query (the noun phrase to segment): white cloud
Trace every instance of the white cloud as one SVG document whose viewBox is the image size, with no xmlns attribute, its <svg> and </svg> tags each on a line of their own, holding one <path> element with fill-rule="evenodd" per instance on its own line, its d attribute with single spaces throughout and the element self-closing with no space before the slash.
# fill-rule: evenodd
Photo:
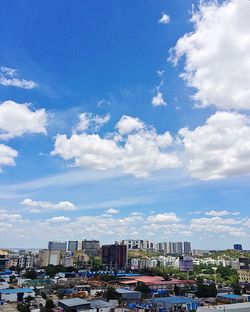
<svg viewBox="0 0 250 312">
<path fill-rule="evenodd" d="M 170 22 L 170 18 L 169 15 L 168 15 L 164 13 L 162 13 L 162 15 L 159 21 L 158 22 L 162 24 L 168 24 Z"/>
<path fill-rule="evenodd" d="M 47 222 L 58 223 L 64 222 L 68 222 L 72 219 L 70 217 L 60 216 L 55 216 L 57 217 L 53 217 L 49 219 L 47 219 Z"/>
<path fill-rule="evenodd" d="M 50 202 L 44 201 L 35 201 L 31 199 L 27 198 L 22 201 L 21 204 L 30 207 L 34 207 L 46 209 L 59 210 L 69 211 L 73 211 L 77 209 L 75 205 L 72 203 L 68 201 L 62 201 L 55 204 Z M 34 213 L 34 209 L 32 209 L 33 211 Z M 37 210 L 36 212 L 38 212 Z"/>
<path fill-rule="evenodd" d="M 107 213 L 105 214 L 111 215 L 120 213 L 119 212 L 119 210 L 118 209 L 110 208 L 105 211 Z"/>
<path fill-rule="evenodd" d="M 185 155 L 187 162 L 187 168 L 191 175 L 192 176 L 204 180 L 208 180 L 224 178 L 229 176 L 244 175 L 250 175 L 250 120 L 248 116 L 233 112 L 217 112 L 208 118 L 205 124 L 192 130 L 184 128 L 179 131 L 185 150 Z"/>
<path fill-rule="evenodd" d="M 164 213 L 160 214 L 152 215 L 147 218 L 147 222 L 152 223 L 163 223 L 161 222 L 168 223 L 172 223 L 179 222 L 181 219 L 177 217 L 176 213 L 172 212 L 168 212 L 170 213 Z"/>
<path fill-rule="evenodd" d="M 55 142 L 55 148 L 51 155 L 58 155 L 67 160 L 74 159 L 74 165 L 80 167 L 89 168 L 97 170 L 117 169 L 121 169 L 124 173 L 131 174 L 138 177 L 145 177 L 152 171 L 164 169 L 175 168 L 179 166 L 179 161 L 175 153 L 168 151 L 174 141 L 168 132 L 160 135 L 157 134 L 155 129 L 151 127 L 147 128 L 139 119 L 126 116 L 123 116 L 116 126 L 121 136 L 120 140 L 116 140 L 117 133 L 113 133 L 113 138 L 105 139 L 96 134 L 74 134 L 69 138 L 65 135 L 57 135 Z M 121 134 L 126 135 L 122 137 Z"/>
<path fill-rule="evenodd" d="M 46 134 L 46 122 L 47 116 L 45 110 L 41 109 L 34 111 L 30 109 L 28 104 L 19 104 L 13 101 L 8 100 L 4 102 L 0 105 L 0 139 L 9 139 L 17 136 L 21 136 L 26 133 L 41 133 Z"/>
<path fill-rule="evenodd" d="M 22 217 L 20 214 L 4 213 L 0 213 L 0 221 L 6 220 L 11 221 L 17 221 L 23 218 Z"/>
<path fill-rule="evenodd" d="M 18 73 L 19 72 L 15 69 L 10 68 L 1 66 L 3 67 L 0 67 L 0 84 L 4 86 L 12 86 L 27 89 L 32 89 L 38 86 L 34 81 L 29 80 L 21 79 L 17 77 Z"/>
<path fill-rule="evenodd" d="M 202 218 L 192 219 L 190 224 L 192 232 L 193 231 L 201 232 L 205 233 L 209 233 L 209 232 L 214 234 L 219 233 L 226 233 L 233 236 L 246 237 L 250 235 L 245 232 L 243 228 L 236 226 L 242 223 L 242 220 L 230 219 L 226 219 L 219 217 L 213 217 L 211 218 Z"/>
<path fill-rule="evenodd" d="M 162 92 L 161 92 L 158 88 L 157 93 L 152 99 L 152 105 L 155 107 L 161 106 L 165 106 L 166 105 L 166 101 L 164 100 Z"/>
<path fill-rule="evenodd" d="M 0 172 L 3 165 L 4 166 L 15 166 L 15 159 L 18 155 L 18 152 L 10 147 L 3 144 L 0 144 Z"/>
<path fill-rule="evenodd" d="M 87 112 L 80 114 L 79 118 L 80 120 L 76 128 L 76 130 L 80 132 L 84 132 L 88 130 L 94 131 L 98 131 L 102 126 L 110 120 L 110 115 L 108 114 L 104 116 L 95 115 L 91 113 L 85 113 Z"/>
<path fill-rule="evenodd" d="M 118 131 L 121 135 L 126 135 L 134 131 L 136 131 L 145 128 L 145 126 L 143 122 L 138 118 L 133 117 L 125 115 L 123 115 L 116 125 L 116 127 Z"/>
<path fill-rule="evenodd" d="M 205 215 L 210 216 L 219 217 L 231 215 L 237 215 L 241 214 L 238 212 L 234 212 L 226 210 L 212 210 L 210 211 L 205 211 Z"/>
<path fill-rule="evenodd" d="M 250 12 L 249 0 L 232 0 L 230 1 L 225 1 L 220 5 L 217 1 L 201 2 L 198 12 L 194 12 L 191 20 L 194 25 L 194 31 L 186 34 L 179 39 L 175 47 L 172 51 L 172 55 L 171 59 L 175 64 L 183 55 L 185 58 L 185 65 L 182 77 L 190 87 L 197 89 L 194 98 L 201 107 L 205 107 L 209 105 L 213 105 L 220 109 L 250 109 L 250 62 L 249 58 L 250 44 L 250 20 L 249 16 Z"/>
</svg>

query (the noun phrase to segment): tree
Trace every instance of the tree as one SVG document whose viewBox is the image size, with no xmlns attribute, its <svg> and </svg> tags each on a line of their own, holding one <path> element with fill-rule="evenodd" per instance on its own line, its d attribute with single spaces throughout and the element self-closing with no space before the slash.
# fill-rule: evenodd
<svg viewBox="0 0 250 312">
<path fill-rule="evenodd" d="M 32 279 L 32 280 L 37 278 L 37 273 L 34 269 L 30 269 L 26 271 L 24 275 L 24 277 L 28 279 Z"/>
<path fill-rule="evenodd" d="M 30 304 L 28 303 L 18 303 L 17 306 L 17 310 L 20 312 L 30 312 Z"/>
<path fill-rule="evenodd" d="M 46 298 L 45 311 L 48 312 L 52 311 L 55 306 L 55 305 L 52 299 L 48 298 L 47 300 Z"/>
<path fill-rule="evenodd" d="M 136 291 L 140 291 L 142 293 L 142 297 L 144 297 L 144 298 L 148 296 L 151 290 L 150 289 L 145 283 L 138 283 L 135 289 Z"/>
<path fill-rule="evenodd" d="M 120 296 L 119 295 L 114 287 L 108 287 L 104 295 L 104 296 L 108 301 L 110 300 L 119 299 Z"/>
</svg>

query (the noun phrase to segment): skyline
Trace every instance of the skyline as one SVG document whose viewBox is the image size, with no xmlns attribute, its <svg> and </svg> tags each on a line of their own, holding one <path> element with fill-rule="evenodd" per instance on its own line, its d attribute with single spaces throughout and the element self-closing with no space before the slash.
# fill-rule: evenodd
<svg viewBox="0 0 250 312">
<path fill-rule="evenodd" d="M 187 0 L 169 1 L 108 1 L 62 2 L 57 0 L 52 4 L 47 0 L 35 4 L 28 0 L 12 3 L 2 0 L 0 16 L 0 35 L 2 46 L 0 55 L 0 247 L 42 248 L 50 240 L 97 239 L 105 243 L 128 238 L 141 238 L 156 241 L 190 241 L 196 249 L 225 249 L 241 242 L 246 249 L 250 249 L 249 185 L 250 163 L 250 90 L 250 65 L 248 52 L 250 48 L 250 4 L 248 0 L 208 1 L 203 2 Z"/>
</svg>

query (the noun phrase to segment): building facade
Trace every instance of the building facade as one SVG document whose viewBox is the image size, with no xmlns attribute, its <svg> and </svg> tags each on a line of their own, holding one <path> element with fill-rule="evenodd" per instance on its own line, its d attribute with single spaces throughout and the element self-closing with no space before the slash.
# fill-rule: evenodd
<svg viewBox="0 0 250 312">
<path fill-rule="evenodd" d="M 102 248 L 102 262 L 108 269 L 112 270 L 121 269 L 125 269 L 127 266 L 127 246 L 125 245 L 114 244 L 112 245 L 103 245 Z"/>
<path fill-rule="evenodd" d="M 65 242 L 55 241 L 52 241 L 48 242 L 48 250 L 53 251 L 66 251 L 67 249 L 67 242 L 63 241 Z"/>
</svg>

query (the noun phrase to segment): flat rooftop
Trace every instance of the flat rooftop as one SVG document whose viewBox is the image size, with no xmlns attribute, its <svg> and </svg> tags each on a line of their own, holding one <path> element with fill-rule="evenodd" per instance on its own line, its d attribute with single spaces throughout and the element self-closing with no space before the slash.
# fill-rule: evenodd
<svg viewBox="0 0 250 312">
<path fill-rule="evenodd" d="M 69 299 L 59 300 L 58 303 L 61 303 L 66 306 L 71 307 L 77 306 L 91 304 L 88 301 L 80 298 L 73 298 Z"/>
<path fill-rule="evenodd" d="M 221 305 L 210 307 L 198 307 L 197 312 L 210 312 L 223 311 L 221 312 L 228 311 L 232 311 L 236 310 L 241 311 L 250 311 L 250 302 L 245 302 L 247 303 L 237 303 L 233 304 Z"/>
</svg>

